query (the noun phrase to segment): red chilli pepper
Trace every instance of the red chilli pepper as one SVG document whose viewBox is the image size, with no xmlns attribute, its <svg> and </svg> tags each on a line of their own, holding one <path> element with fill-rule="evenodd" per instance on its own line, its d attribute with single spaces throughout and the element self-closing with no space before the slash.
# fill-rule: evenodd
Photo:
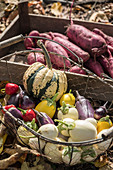
<svg viewBox="0 0 113 170">
<path fill-rule="evenodd" d="M 19 89 L 19 86 L 17 84 L 11 83 L 7 83 L 5 87 L 5 90 L 6 94 L 11 95 L 17 93 Z"/>
<path fill-rule="evenodd" d="M 24 110 L 20 108 L 17 109 L 20 110 L 22 112 L 23 116 L 22 117 L 25 122 L 30 121 L 32 121 L 33 118 L 35 118 L 35 122 L 37 122 L 36 115 L 34 111 L 32 109 Z"/>
<path fill-rule="evenodd" d="M 12 103 L 11 105 L 7 105 L 2 107 L 7 110 L 8 110 L 8 109 L 13 107 L 16 108 Z M 4 114 L 6 113 L 2 110 L 2 111 Z"/>
</svg>

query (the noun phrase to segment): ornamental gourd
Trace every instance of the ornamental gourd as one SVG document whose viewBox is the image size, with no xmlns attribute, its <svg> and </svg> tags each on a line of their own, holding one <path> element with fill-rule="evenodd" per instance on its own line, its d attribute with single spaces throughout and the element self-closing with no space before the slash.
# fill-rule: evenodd
<svg viewBox="0 0 113 170">
<path fill-rule="evenodd" d="M 47 65 L 46 67 L 44 64 L 37 62 L 34 63 L 30 66 L 29 67 L 24 74 L 23 79 L 23 84 L 25 89 L 28 93 L 29 94 L 36 98 L 38 98 L 41 100 L 45 98 L 52 98 L 57 92 L 58 94 L 56 101 L 60 99 L 63 94 L 67 91 L 67 78 L 65 73 L 61 71 L 53 69 L 52 68 L 52 67 L 49 55 L 46 49 L 41 41 L 38 41 L 39 46 L 41 47 L 45 56 Z"/>
</svg>

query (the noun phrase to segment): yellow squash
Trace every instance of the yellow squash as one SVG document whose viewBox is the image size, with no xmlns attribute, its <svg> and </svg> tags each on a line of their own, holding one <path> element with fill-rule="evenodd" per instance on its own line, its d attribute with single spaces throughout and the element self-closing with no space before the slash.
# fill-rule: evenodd
<svg viewBox="0 0 113 170">
<path fill-rule="evenodd" d="M 108 114 L 107 116 L 100 119 L 97 124 L 97 133 L 98 133 L 104 129 L 110 129 L 108 128 L 112 127 L 112 122 L 109 117 Z"/>
<path fill-rule="evenodd" d="M 71 94 L 71 89 L 69 93 L 67 93 L 63 94 L 61 98 L 60 99 L 60 103 L 61 107 L 62 105 L 63 100 L 66 104 L 75 105 L 75 96 L 74 96 L 72 92 Z"/>
<path fill-rule="evenodd" d="M 56 102 L 55 101 L 58 94 L 57 92 L 54 97 L 52 99 L 48 98 L 44 100 L 43 100 L 35 107 L 35 111 L 36 109 L 37 111 L 46 113 L 50 118 L 54 118 L 53 117 L 56 111 Z"/>
</svg>

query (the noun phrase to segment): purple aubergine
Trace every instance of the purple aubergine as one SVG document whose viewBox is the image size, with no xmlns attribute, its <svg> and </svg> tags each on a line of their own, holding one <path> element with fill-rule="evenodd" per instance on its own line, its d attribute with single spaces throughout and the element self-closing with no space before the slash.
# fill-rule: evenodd
<svg viewBox="0 0 113 170">
<path fill-rule="evenodd" d="M 8 109 L 8 112 L 12 113 L 10 114 L 12 115 L 16 118 L 24 119 L 22 117 L 22 115 L 21 110 L 20 112 L 17 108 L 11 107 L 12 108 Z M 15 128 L 13 126 L 15 121 L 14 120 L 10 115 L 6 112 L 4 116 L 4 122 L 10 126 L 10 127 Z"/>
<path fill-rule="evenodd" d="M 12 95 L 11 95 L 7 102 L 7 106 L 8 105 L 12 104 L 15 105 L 15 107 L 18 107 L 19 105 L 19 94 L 14 94 Z"/>
<path fill-rule="evenodd" d="M 95 110 L 94 114 L 94 118 L 98 120 L 103 117 L 105 117 L 107 113 L 107 109 L 106 106 L 108 102 L 107 102 L 102 106 L 101 106 Z"/>
<path fill-rule="evenodd" d="M 84 120 L 87 118 L 92 117 L 90 118 L 94 118 L 94 110 L 88 99 L 87 99 L 83 96 L 81 96 L 78 92 L 77 90 L 76 92 L 77 96 L 76 100 L 77 99 L 76 103 L 75 104 L 79 114 L 79 119 Z"/>
<path fill-rule="evenodd" d="M 15 125 L 16 123 L 14 119 L 6 112 L 4 115 L 4 122 L 11 130 L 12 131 L 15 133 L 16 133 L 15 129 Z M 12 107 L 9 109 L 8 108 L 8 112 L 10 112 L 12 116 L 14 116 L 15 118 L 24 119 L 22 117 L 22 113 L 16 108 Z"/>
<path fill-rule="evenodd" d="M 21 117 L 23 116 L 20 110 L 19 110 L 16 108 L 12 107 L 7 110 L 16 118 L 24 119 Z"/>
<path fill-rule="evenodd" d="M 37 110 L 33 109 L 36 114 L 36 118 L 38 122 L 38 125 L 39 127 L 46 124 L 54 124 L 53 120 L 44 112 L 38 112 Z"/>
<path fill-rule="evenodd" d="M 32 98 L 25 94 L 25 93 L 20 86 L 19 100 L 19 106 L 20 108 L 25 110 L 34 108 L 35 107 L 35 103 Z"/>
<path fill-rule="evenodd" d="M 30 96 L 24 95 L 21 101 L 20 102 L 19 107 L 25 110 L 34 108 L 35 106 L 35 102 L 33 101 L 34 100 L 29 97 Z"/>
</svg>

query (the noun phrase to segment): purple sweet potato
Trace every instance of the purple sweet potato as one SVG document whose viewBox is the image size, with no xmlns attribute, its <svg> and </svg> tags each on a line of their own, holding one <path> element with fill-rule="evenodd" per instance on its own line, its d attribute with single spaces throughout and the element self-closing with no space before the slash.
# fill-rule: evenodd
<svg viewBox="0 0 113 170">
<path fill-rule="evenodd" d="M 24 43 L 25 48 L 27 49 L 31 48 L 35 46 L 33 40 L 30 38 L 25 38 Z"/>
<path fill-rule="evenodd" d="M 103 67 L 106 73 L 108 73 L 113 79 L 113 57 L 110 51 L 108 49 L 108 56 L 104 55 L 102 55 L 99 57 L 98 58 L 99 64 L 100 62 Z"/>
<path fill-rule="evenodd" d="M 84 70 L 76 65 L 72 67 L 69 69 L 69 73 L 70 72 L 81 74 L 84 74 L 85 76 L 86 72 Z"/>
<path fill-rule="evenodd" d="M 40 33 L 39 36 L 45 38 L 52 40 L 52 37 L 47 33 Z M 42 39 L 42 42 L 45 43 L 46 39 Z"/>
<path fill-rule="evenodd" d="M 29 35 L 30 36 L 37 36 L 38 37 L 39 36 L 39 32 L 36 30 L 34 30 L 30 32 Z M 35 47 L 36 47 L 37 43 L 37 38 L 31 38 L 33 42 Z"/>
<path fill-rule="evenodd" d="M 100 77 L 104 77 L 101 75 L 105 72 L 104 71 L 100 63 L 96 60 L 96 61 L 92 58 L 91 58 L 85 63 L 85 67 L 89 69 L 91 71 L 96 74 Z"/>
<path fill-rule="evenodd" d="M 90 57 L 88 52 L 86 52 L 76 45 L 68 40 L 65 40 L 59 37 L 55 37 L 53 40 L 63 45 L 69 49 L 68 51 L 66 48 L 64 48 L 68 54 L 70 58 L 76 62 L 78 62 L 78 60 L 75 55 L 72 54 L 69 50 L 70 50 L 78 56 L 78 57 L 83 59 L 83 62 L 86 62 Z"/>
<path fill-rule="evenodd" d="M 68 38 L 67 36 L 60 33 L 54 32 L 49 32 L 49 34 L 52 38 L 52 39 L 56 37 L 59 37 L 65 40 L 69 39 Z"/>
<path fill-rule="evenodd" d="M 36 62 L 41 62 L 39 63 L 45 64 L 45 59 L 43 54 L 37 52 L 35 53 L 32 52 L 28 54 L 27 59 L 27 63 L 30 65 Z"/>
<path fill-rule="evenodd" d="M 113 47 L 109 45 L 108 44 L 108 49 L 109 49 L 112 54 L 113 52 Z"/>
<path fill-rule="evenodd" d="M 30 32 L 29 35 L 30 36 L 39 36 L 39 32 L 36 30 L 34 30 Z M 32 37 L 31 39 L 33 39 Z"/>
<path fill-rule="evenodd" d="M 93 31 L 94 32 L 104 38 L 108 46 L 108 48 L 113 54 L 113 37 L 107 35 L 101 30 L 97 28 L 94 28 Z"/>
<path fill-rule="evenodd" d="M 113 37 L 106 35 L 104 32 L 97 28 L 95 28 L 94 27 L 93 32 L 99 35 L 104 38 L 107 44 L 113 47 Z"/>
<path fill-rule="evenodd" d="M 45 42 L 45 46 L 49 52 L 53 52 L 58 54 L 63 55 L 67 58 L 69 58 L 67 53 L 62 46 L 54 42 L 46 40 L 48 41 Z M 65 67 L 64 66 L 64 61 L 63 57 L 59 56 L 60 55 L 50 54 L 50 56 L 52 64 L 53 64 L 61 68 Z M 66 68 L 70 68 L 71 64 L 70 61 L 65 59 L 65 64 Z"/>
<path fill-rule="evenodd" d="M 98 35 L 92 31 L 91 31 L 83 26 L 75 24 L 72 24 L 68 27 L 67 31 L 67 35 L 69 39 L 84 50 L 90 53 L 91 56 L 96 57 L 97 57 L 106 52 L 107 48 L 106 41 L 99 35 Z"/>
</svg>

